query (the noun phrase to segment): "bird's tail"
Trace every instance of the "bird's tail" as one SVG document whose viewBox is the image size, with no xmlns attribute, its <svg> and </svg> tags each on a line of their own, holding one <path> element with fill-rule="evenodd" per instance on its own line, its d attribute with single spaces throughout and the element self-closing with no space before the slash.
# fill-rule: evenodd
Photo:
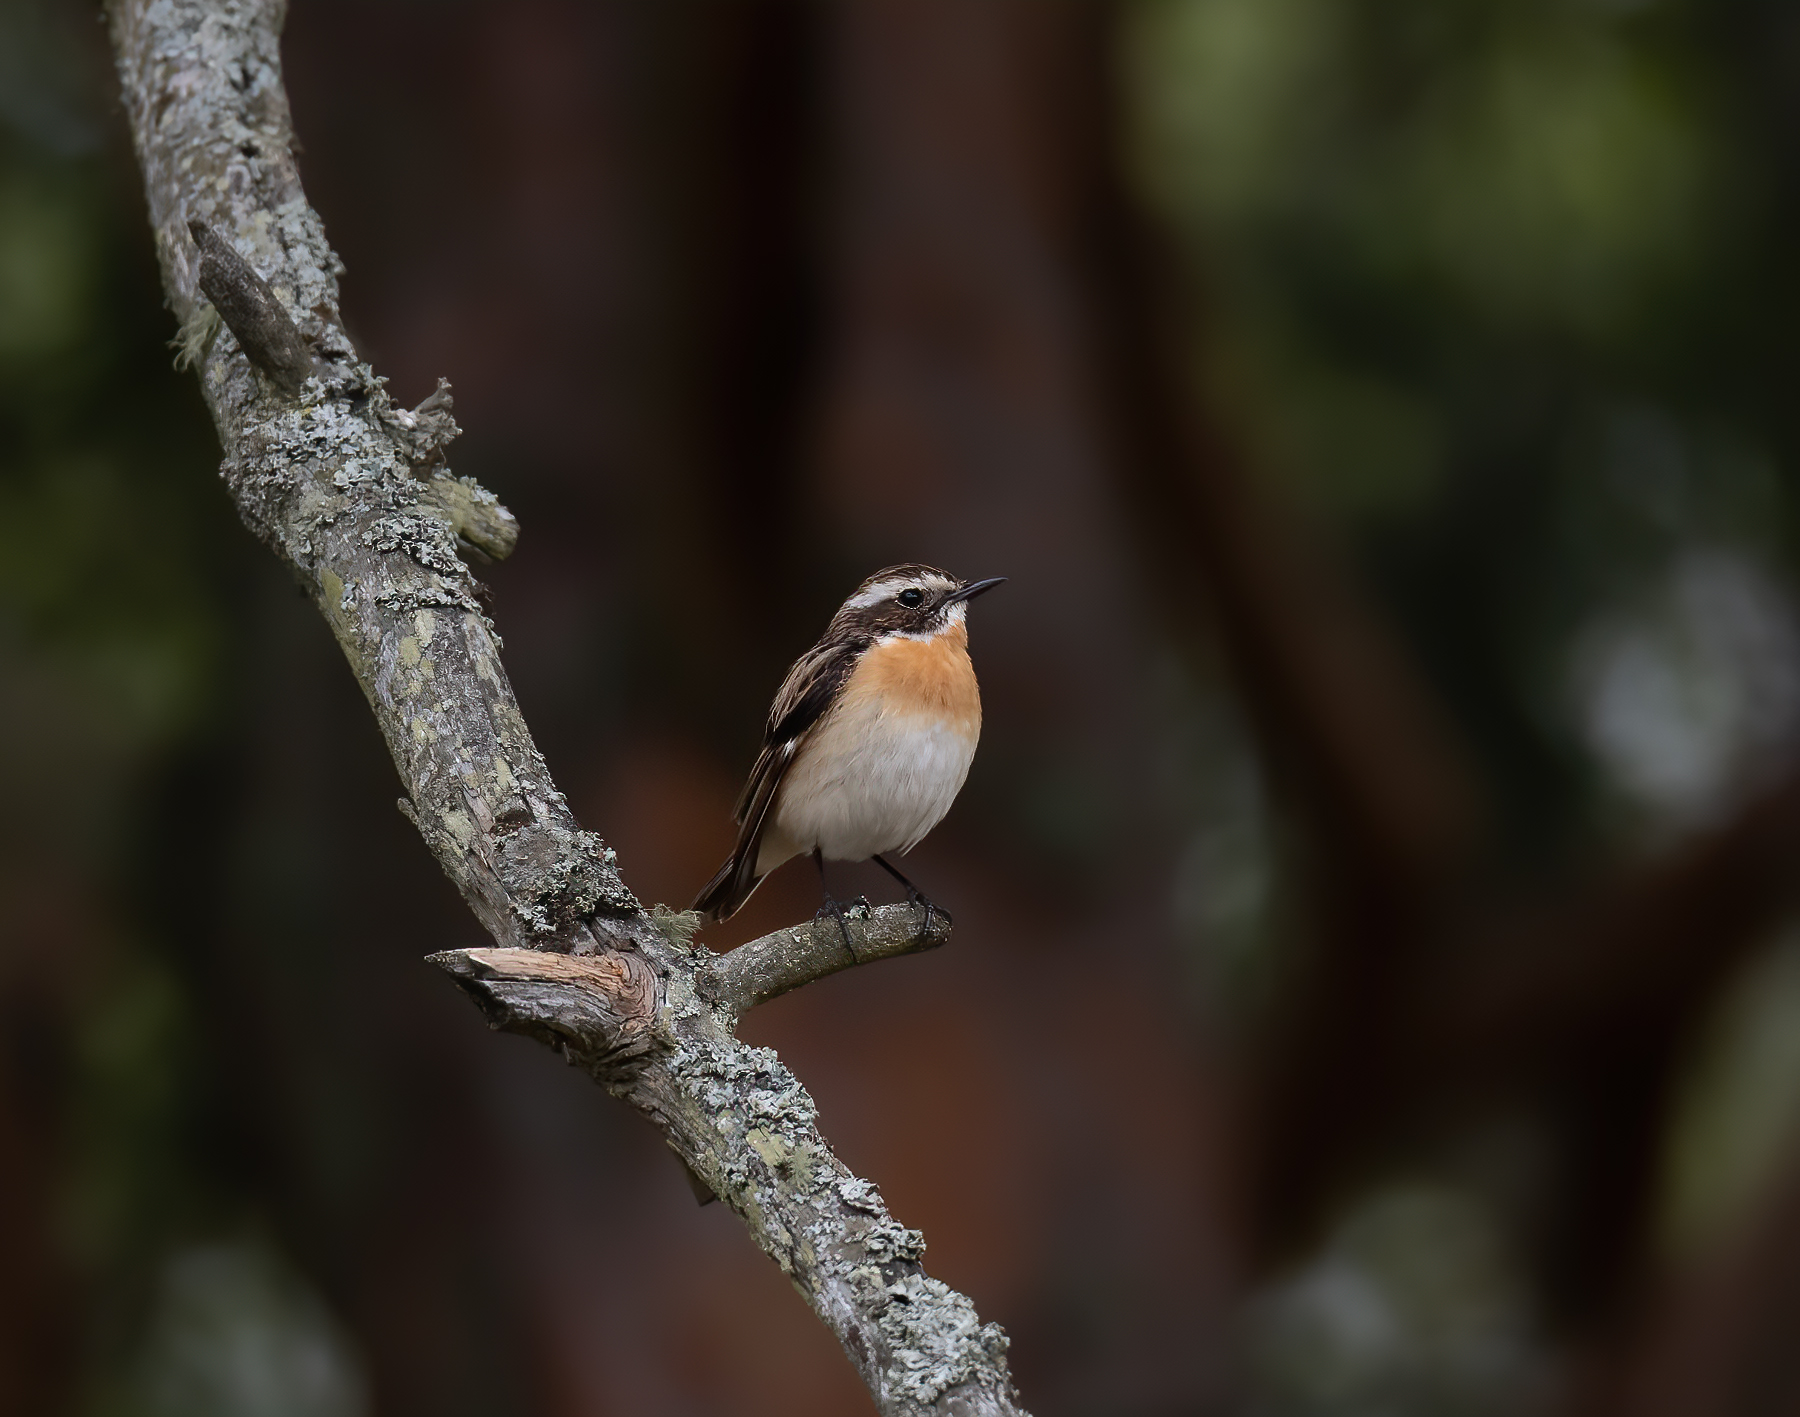
<svg viewBox="0 0 1800 1417">
<path fill-rule="evenodd" d="M 722 922 L 738 911 L 764 878 L 746 867 L 744 847 L 740 845 L 702 889 L 690 907 L 711 921 Z"/>
</svg>

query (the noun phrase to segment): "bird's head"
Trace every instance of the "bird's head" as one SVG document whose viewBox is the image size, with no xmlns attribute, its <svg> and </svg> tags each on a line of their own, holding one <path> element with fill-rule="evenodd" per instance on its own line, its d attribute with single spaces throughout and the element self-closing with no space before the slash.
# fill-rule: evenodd
<svg viewBox="0 0 1800 1417">
<path fill-rule="evenodd" d="M 847 599 L 835 619 L 833 626 L 879 639 L 896 634 L 927 639 L 964 622 L 967 602 L 1004 582 L 1004 576 L 971 582 L 962 581 L 937 568 L 916 564 L 904 564 L 883 569 L 870 576 Z"/>
</svg>

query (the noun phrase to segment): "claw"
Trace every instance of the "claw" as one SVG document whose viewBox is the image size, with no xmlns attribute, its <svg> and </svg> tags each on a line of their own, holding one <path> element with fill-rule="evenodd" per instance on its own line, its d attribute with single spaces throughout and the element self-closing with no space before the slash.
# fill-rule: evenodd
<svg viewBox="0 0 1800 1417">
<path fill-rule="evenodd" d="M 846 951 L 854 962 L 861 963 L 848 932 L 845 908 L 844 904 L 827 894 L 814 917 L 815 924 L 828 916 L 834 918 L 839 926 Z"/>
<path fill-rule="evenodd" d="M 947 927 L 953 926 L 953 920 L 949 912 L 938 906 L 929 898 L 915 888 L 908 893 L 908 904 L 924 907 L 924 917 L 920 934 L 930 935 L 934 918 L 941 917 Z"/>
<path fill-rule="evenodd" d="M 937 906 L 907 877 L 878 853 L 871 858 L 875 863 L 906 888 L 908 904 L 924 906 L 922 933 L 929 934 L 935 917 L 941 916 L 947 927 L 953 924 L 950 913 Z"/>
</svg>

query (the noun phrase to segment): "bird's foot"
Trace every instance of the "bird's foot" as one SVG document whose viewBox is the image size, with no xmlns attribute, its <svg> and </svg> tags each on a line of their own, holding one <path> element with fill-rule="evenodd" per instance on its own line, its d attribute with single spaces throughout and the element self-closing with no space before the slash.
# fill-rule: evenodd
<svg viewBox="0 0 1800 1417">
<path fill-rule="evenodd" d="M 867 898 L 860 896 L 849 902 L 841 902 L 830 895 L 826 895 L 814 917 L 815 925 L 826 918 L 834 919 L 838 925 L 846 951 L 854 962 L 861 963 L 852 942 L 847 924 L 848 911 L 859 911 L 866 918 L 870 908 Z"/>
<path fill-rule="evenodd" d="M 923 908 L 923 919 L 920 929 L 922 936 L 931 934 L 934 919 L 941 919 L 946 929 L 953 927 L 953 919 L 948 911 L 940 907 L 915 887 L 909 887 L 907 900 L 910 905 Z"/>
<path fill-rule="evenodd" d="M 941 917 L 947 929 L 954 925 L 949 913 L 936 905 L 902 872 L 880 854 L 874 854 L 871 860 L 906 889 L 908 904 L 923 907 L 924 917 L 920 932 L 928 935 L 931 931 L 934 918 Z"/>
</svg>

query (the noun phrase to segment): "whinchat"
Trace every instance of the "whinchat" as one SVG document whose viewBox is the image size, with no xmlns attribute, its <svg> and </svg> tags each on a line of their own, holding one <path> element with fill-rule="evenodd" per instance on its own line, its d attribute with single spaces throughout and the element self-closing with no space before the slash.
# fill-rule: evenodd
<svg viewBox="0 0 1800 1417">
<path fill-rule="evenodd" d="M 981 727 L 981 699 L 969 655 L 966 616 L 969 601 L 1003 582 L 1003 577 L 966 583 L 930 566 L 907 564 L 881 570 L 864 581 L 839 608 L 820 640 L 792 666 L 771 707 L 762 748 L 735 809 L 739 832 L 735 848 L 691 907 L 721 922 L 739 909 L 768 874 L 793 857 L 811 854 L 823 877 L 825 861 L 875 861 L 930 912 L 937 909 L 885 856 L 908 852 L 945 816 L 967 777 Z M 823 911 L 842 913 L 827 891 Z"/>
</svg>

